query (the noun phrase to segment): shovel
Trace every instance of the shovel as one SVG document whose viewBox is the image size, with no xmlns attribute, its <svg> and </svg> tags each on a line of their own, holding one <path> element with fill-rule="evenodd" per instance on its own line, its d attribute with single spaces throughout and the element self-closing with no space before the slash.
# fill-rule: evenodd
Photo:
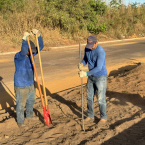
<svg viewBox="0 0 145 145">
<path fill-rule="evenodd" d="M 85 131 L 84 122 L 84 115 L 83 111 L 84 113 L 83 108 L 83 80 L 81 76 L 81 89 L 82 103 L 82 127 L 83 131 Z M 81 64 L 81 44 L 79 42 L 79 50 L 80 62 Z"/>
<path fill-rule="evenodd" d="M 30 52 L 32 62 L 34 70 L 34 71 L 36 78 L 38 88 L 41 100 L 44 114 L 44 120 L 45 124 L 47 124 L 49 126 L 50 121 L 47 111 L 46 111 L 44 102 L 41 89 L 38 77 L 36 69 L 34 60 L 31 48 L 30 41 L 29 42 L 29 37 L 27 37 L 27 40 Z"/>
<path fill-rule="evenodd" d="M 49 124 L 53 124 L 52 123 L 49 111 L 48 107 L 48 103 L 47 99 L 46 94 L 45 84 L 43 74 L 42 64 L 41 61 L 42 63 L 41 58 L 40 51 L 38 39 L 38 34 L 36 34 L 36 39 L 38 52 L 39 60 L 40 67 L 41 73 L 41 77 L 42 81 L 43 91 L 45 103 L 46 108 L 44 107 L 43 109 L 45 113 L 44 114 L 44 118 L 47 118 L 45 120 L 45 124 L 49 126 Z"/>
</svg>

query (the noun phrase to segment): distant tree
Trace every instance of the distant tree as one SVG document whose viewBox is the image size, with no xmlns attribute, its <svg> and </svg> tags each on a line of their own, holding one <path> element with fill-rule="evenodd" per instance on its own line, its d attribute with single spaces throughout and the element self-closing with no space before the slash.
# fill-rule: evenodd
<svg viewBox="0 0 145 145">
<path fill-rule="evenodd" d="M 101 15 L 105 14 L 107 10 L 107 4 L 106 6 L 105 2 L 103 2 L 100 0 L 95 1 L 97 0 L 90 0 L 89 3 L 90 5 L 96 13 L 96 14 Z"/>
<path fill-rule="evenodd" d="M 138 7 L 138 3 L 136 2 L 131 5 L 132 7 L 133 8 L 137 8 Z"/>
<path fill-rule="evenodd" d="M 122 2 L 122 0 L 111 0 L 110 3 L 110 7 L 115 8 L 119 8 L 121 6 Z"/>
</svg>

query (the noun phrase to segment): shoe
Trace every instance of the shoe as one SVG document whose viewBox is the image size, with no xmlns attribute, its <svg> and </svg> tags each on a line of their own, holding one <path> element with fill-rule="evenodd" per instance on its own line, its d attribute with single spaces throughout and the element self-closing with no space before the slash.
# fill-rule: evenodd
<svg viewBox="0 0 145 145">
<path fill-rule="evenodd" d="M 104 125 L 106 125 L 107 124 L 107 120 L 103 119 L 101 119 L 98 123 L 99 126 Z"/>
<path fill-rule="evenodd" d="M 87 117 L 84 121 L 87 122 L 93 122 L 94 120 L 94 118 Z"/>
<path fill-rule="evenodd" d="M 24 128 L 26 126 L 24 124 L 18 123 L 18 127 L 20 128 Z"/>
<path fill-rule="evenodd" d="M 39 118 L 35 116 L 36 117 L 27 117 L 26 120 L 30 121 L 34 121 L 39 120 Z"/>
</svg>

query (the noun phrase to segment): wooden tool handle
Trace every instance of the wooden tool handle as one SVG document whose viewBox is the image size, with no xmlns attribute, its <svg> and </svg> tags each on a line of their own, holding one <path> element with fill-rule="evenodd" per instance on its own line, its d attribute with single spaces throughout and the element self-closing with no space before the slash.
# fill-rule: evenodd
<svg viewBox="0 0 145 145">
<path fill-rule="evenodd" d="M 46 95 L 45 82 L 44 81 L 43 72 L 41 58 L 40 51 L 38 39 L 38 34 L 36 34 L 36 39 L 38 52 L 39 60 L 40 67 L 41 73 L 42 84 L 43 88 L 44 98 L 46 106 L 48 105 Z"/>
<path fill-rule="evenodd" d="M 29 37 L 27 37 L 27 39 L 29 47 L 31 58 L 34 70 L 34 71 L 36 78 L 38 88 L 41 99 L 42 103 L 42 106 L 45 106 L 43 98 L 42 93 L 40 86 L 40 85 L 37 73 L 34 60 L 31 47 L 29 39 Z"/>
</svg>

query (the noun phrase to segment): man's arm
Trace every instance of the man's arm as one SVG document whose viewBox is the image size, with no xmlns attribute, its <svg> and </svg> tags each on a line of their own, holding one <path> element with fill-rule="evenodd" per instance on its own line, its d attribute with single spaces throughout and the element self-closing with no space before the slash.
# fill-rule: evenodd
<svg viewBox="0 0 145 145">
<path fill-rule="evenodd" d="M 43 40 L 41 36 L 41 34 L 38 38 L 39 45 L 40 51 L 44 48 Z"/>
<path fill-rule="evenodd" d="M 22 39 L 22 42 L 21 51 L 19 52 L 15 55 L 15 59 L 20 59 L 20 60 L 25 58 L 26 55 L 28 50 L 29 46 L 28 47 L 27 37 L 30 36 L 30 33 L 26 32 L 25 31 Z"/>
<path fill-rule="evenodd" d="M 44 48 L 43 40 L 41 36 L 42 35 L 38 36 L 39 47 L 40 51 Z M 37 52 L 32 55 L 34 56 L 38 54 L 39 53 Z M 38 49 L 38 48 L 37 47 L 37 49 Z"/>
<path fill-rule="evenodd" d="M 97 62 L 97 66 L 93 69 L 87 72 L 87 76 L 89 76 L 93 75 L 93 74 L 98 72 L 101 71 L 102 68 L 105 60 L 105 52 L 103 50 L 99 50 L 98 55 Z"/>
<path fill-rule="evenodd" d="M 28 47 L 28 42 L 24 40 L 22 40 L 22 42 L 21 51 L 19 52 L 15 55 L 15 59 L 19 59 L 20 60 L 24 59 L 27 53 L 29 46 Z"/>
<path fill-rule="evenodd" d="M 86 55 L 86 49 L 85 47 L 84 57 L 81 63 L 83 63 L 83 67 L 84 66 L 86 65 L 88 61 Z"/>
<path fill-rule="evenodd" d="M 79 70 L 83 70 L 84 67 L 82 66 L 85 66 L 87 63 L 86 50 L 86 49 L 85 47 L 84 57 L 82 61 L 78 64 L 78 68 Z"/>
</svg>

